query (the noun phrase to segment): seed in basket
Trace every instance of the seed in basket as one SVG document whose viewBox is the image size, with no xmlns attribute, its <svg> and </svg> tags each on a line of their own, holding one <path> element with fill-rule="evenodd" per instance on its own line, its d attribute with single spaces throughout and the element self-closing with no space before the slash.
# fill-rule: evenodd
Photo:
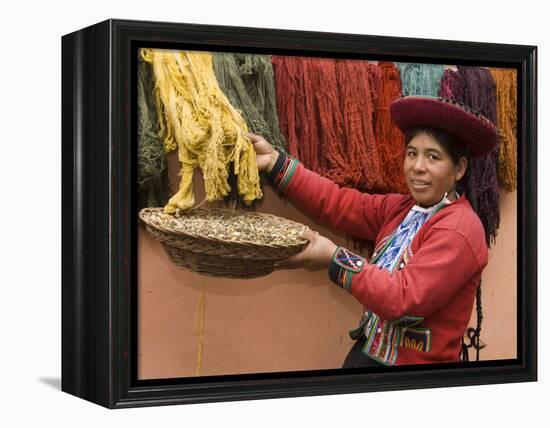
<svg viewBox="0 0 550 428">
<path fill-rule="evenodd" d="M 160 242 L 170 259 L 179 267 L 191 270 L 205 275 L 235 278 L 254 278 L 266 275 L 278 269 L 276 262 L 291 257 L 304 249 L 308 241 L 300 237 L 305 228 L 302 224 L 269 214 L 244 211 L 233 211 L 221 209 L 195 209 L 177 215 L 165 214 L 162 208 L 144 208 L 140 213 L 140 218 L 146 223 L 148 232 Z"/>
<path fill-rule="evenodd" d="M 297 223 L 276 221 L 271 217 L 238 212 L 227 213 L 214 211 L 210 212 L 185 213 L 176 216 L 159 211 L 153 213 L 148 217 L 152 223 L 165 228 L 194 235 L 233 241 L 248 242 L 261 244 L 282 245 L 295 245 L 304 241 L 299 237 L 305 227 Z"/>
</svg>

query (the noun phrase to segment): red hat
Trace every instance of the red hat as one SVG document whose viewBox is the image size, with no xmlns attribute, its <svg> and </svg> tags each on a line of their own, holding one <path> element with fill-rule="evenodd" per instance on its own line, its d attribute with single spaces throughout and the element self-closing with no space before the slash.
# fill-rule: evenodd
<svg viewBox="0 0 550 428">
<path fill-rule="evenodd" d="M 433 128 L 451 133 L 467 146 L 472 157 L 482 157 L 489 153 L 498 143 L 498 131 L 494 124 L 480 113 L 457 101 L 447 98 L 413 95 L 415 96 L 403 96 L 394 100 L 390 106 L 390 114 L 393 121 L 402 132 L 406 133 L 416 127 L 424 126 Z"/>
</svg>

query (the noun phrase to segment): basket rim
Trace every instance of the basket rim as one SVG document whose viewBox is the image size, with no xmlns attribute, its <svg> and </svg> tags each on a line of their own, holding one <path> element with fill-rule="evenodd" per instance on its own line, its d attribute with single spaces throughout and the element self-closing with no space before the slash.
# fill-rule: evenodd
<svg viewBox="0 0 550 428">
<path fill-rule="evenodd" d="M 146 207 L 139 210 L 139 218 L 148 226 L 158 231 L 169 235 L 173 237 L 183 237 L 200 240 L 227 246 L 254 247 L 261 248 L 286 249 L 305 247 L 309 241 L 305 239 L 301 238 L 299 243 L 289 245 L 261 243 L 257 242 L 242 240 L 233 240 L 231 241 L 218 238 L 195 234 L 179 230 L 168 229 L 161 226 L 150 221 L 144 216 L 150 212 L 164 212 L 162 207 Z M 185 212 L 185 213 L 200 212 L 219 212 L 233 214 L 243 214 L 247 216 L 268 217 L 274 219 L 279 222 L 295 224 L 307 229 L 307 226 L 301 223 L 268 213 L 255 212 L 242 210 L 235 210 L 223 208 L 197 208 Z"/>
</svg>

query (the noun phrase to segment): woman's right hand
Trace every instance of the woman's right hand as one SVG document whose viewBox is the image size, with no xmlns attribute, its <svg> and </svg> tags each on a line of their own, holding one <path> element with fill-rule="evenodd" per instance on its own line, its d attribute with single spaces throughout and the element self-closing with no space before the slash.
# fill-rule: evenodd
<svg viewBox="0 0 550 428">
<path fill-rule="evenodd" d="M 256 152 L 256 160 L 257 166 L 259 171 L 264 171 L 269 173 L 275 164 L 279 156 L 279 152 L 275 150 L 269 142 L 262 136 L 251 133 L 247 133 L 246 135 L 251 141 Z"/>
</svg>

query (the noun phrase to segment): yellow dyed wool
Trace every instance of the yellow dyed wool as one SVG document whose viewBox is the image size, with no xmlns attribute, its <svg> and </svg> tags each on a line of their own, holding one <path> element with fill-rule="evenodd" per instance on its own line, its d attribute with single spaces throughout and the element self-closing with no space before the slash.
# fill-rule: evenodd
<svg viewBox="0 0 550 428">
<path fill-rule="evenodd" d="M 178 192 L 170 199 L 164 209 L 167 214 L 191 208 L 195 203 L 193 192 L 193 172 L 197 166 L 201 169 L 204 179 L 206 197 L 207 201 L 222 200 L 231 191 L 228 181 L 230 163 L 233 162 L 239 192 L 246 204 L 262 197 L 255 152 L 250 141 L 245 135 L 248 130 L 246 123 L 240 114 L 231 104 L 219 87 L 212 67 L 212 54 L 207 52 L 178 51 L 155 49 L 142 49 L 141 53 L 145 61 L 151 62 L 155 78 L 155 95 L 157 104 L 162 110 L 159 114 L 159 128 L 162 135 L 166 152 L 178 148 L 178 157 L 181 164 L 181 179 Z"/>
</svg>

